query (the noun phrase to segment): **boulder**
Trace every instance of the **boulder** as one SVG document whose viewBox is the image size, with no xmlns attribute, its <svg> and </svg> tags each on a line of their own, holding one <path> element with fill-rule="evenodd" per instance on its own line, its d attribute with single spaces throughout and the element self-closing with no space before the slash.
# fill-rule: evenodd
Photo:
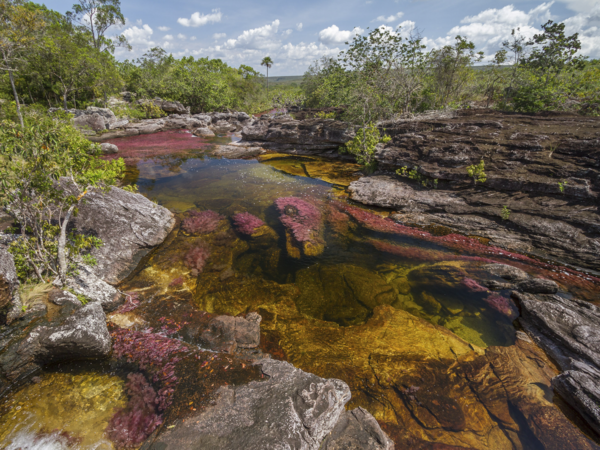
<svg viewBox="0 0 600 450">
<path fill-rule="evenodd" d="M 334 428 L 344 410 L 344 406 L 350 398 L 350 390 L 344 382 L 334 379 L 324 379 L 296 368 L 286 362 L 271 360 L 262 360 L 258 363 L 267 379 L 239 386 L 222 386 L 217 392 L 218 396 L 213 404 L 182 422 L 178 422 L 173 429 L 168 429 L 142 448 L 153 449 L 209 448 L 215 450 L 243 449 L 247 450 L 280 449 L 318 450 L 323 440 Z"/>
<path fill-rule="evenodd" d="M 549 280 L 538 278 L 531 278 L 517 283 L 517 288 L 524 292 L 535 294 L 554 294 L 558 292 L 558 286 L 556 282 Z"/>
<path fill-rule="evenodd" d="M 267 152 L 260 147 L 249 147 L 238 145 L 217 145 L 215 149 L 212 153 L 213 155 L 223 157 L 229 159 L 246 159 L 253 158 Z"/>
<path fill-rule="evenodd" d="M 0 325 L 12 321 L 19 312 L 20 305 L 20 301 L 18 292 L 19 284 L 13 258 L 11 254 L 5 249 L 0 246 Z"/>
<path fill-rule="evenodd" d="M 113 311 L 123 300 L 123 295 L 115 288 L 95 275 L 95 270 L 92 270 L 90 267 L 80 264 L 75 275 L 68 278 L 67 283 L 68 287 L 78 294 L 86 297 L 87 301 L 100 304 L 105 311 Z"/>
<path fill-rule="evenodd" d="M 108 193 L 97 190 L 93 190 L 86 195 L 85 201 L 79 208 L 79 212 L 74 221 L 77 228 L 82 232 L 95 235 L 103 241 L 103 245 L 99 248 L 93 250 L 92 255 L 96 257 L 98 264 L 94 269 L 94 274 L 109 283 L 116 283 L 124 279 L 135 267 L 140 258 L 153 247 L 163 242 L 175 225 L 175 219 L 172 213 L 164 207 L 157 205 L 142 195 L 129 192 L 113 187 Z"/>
<path fill-rule="evenodd" d="M 107 128 L 110 129 L 114 129 L 121 128 L 128 124 L 130 120 L 126 119 L 120 119 L 108 124 Z"/>
<path fill-rule="evenodd" d="M 106 357 L 110 353 L 112 342 L 106 324 L 106 317 L 101 305 L 97 303 L 90 303 L 76 311 L 59 326 L 41 326 L 32 331 L 27 340 L 20 345 L 24 348 L 33 349 L 36 361 L 44 364 L 70 360 L 100 358 Z"/>
<path fill-rule="evenodd" d="M 111 154 L 118 153 L 118 148 L 116 145 L 108 143 L 107 144 L 106 142 L 101 144 L 101 149 L 104 154 Z"/>
<path fill-rule="evenodd" d="M 505 279 L 511 281 L 516 281 L 528 279 L 529 275 L 524 271 L 516 267 L 504 264 L 488 264 L 481 267 L 485 270 L 494 275 Z"/>
<path fill-rule="evenodd" d="M 91 130 L 95 132 L 101 131 L 107 129 L 106 125 L 105 118 L 99 114 L 95 113 L 90 114 L 82 114 L 78 116 L 73 119 L 73 125 L 77 128 L 85 130 Z"/>
<path fill-rule="evenodd" d="M 206 127 L 201 127 L 193 130 L 193 134 L 197 136 L 212 137 L 216 136 L 215 135 L 215 134 L 210 128 Z"/>
<path fill-rule="evenodd" d="M 173 101 L 164 101 L 160 99 L 156 99 L 152 102 L 157 106 L 167 113 L 178 114 L 189 114 L 189 109 L 184 106 L 179 102 Z"/>
<path fill-rule="evenodd" d="M 382 430 L 375 418 L 364 409 L 361 406 L 351 411 L 344 411 L 331 433 L 327 436 L 320 448 L 322 450 L 394 450 L 394 444 L 388 436 Z"/>
</svg>

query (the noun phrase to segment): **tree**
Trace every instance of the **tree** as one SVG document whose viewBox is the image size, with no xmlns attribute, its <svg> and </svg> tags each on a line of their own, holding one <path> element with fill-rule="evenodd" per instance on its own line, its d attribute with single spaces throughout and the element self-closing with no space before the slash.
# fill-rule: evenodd
<svg viewBox="0 0 600 450">
<path fill-rule="evenodd" d="M 122 46 L 131 49 L 124 35 L 119 35 L 113 40 L 106 38 L 105 33 L 110 27 L 115 26 L 125 25 L 125 19 L 120 8 L 120 0 L 78 0 L 78 3 L 73 5 L 73 12 L 67 12 L 67 19 L 78 22 L 81 26 L 90 31 L 94 47 L 99 51 L 107 49 L 114 50 L 114 46 Z"/>
<path fill-rule="evenodd" d="M 267 76 L 267 93 L 269 89 L 269 82 L 268 69 L 272 67 L 273 63 L 272 59 L 268 56 L 266 57 L 264 57 L 261 62 L 261 66 L 266 66 Z"/>
<path fill-rule="evenodd" d="M 0 51 L 2 58 L 2 69 L 8 72 L 13 94 L 15 99 L 16 107 L 21 126 L 24 127 L 19 98 L 16 90 L 14 78 L 14 73 L 17 63 L 22 60 L 23 54 L 26 51 L 34 44 L 38 33 L 45 25 L 40 13 L 36 10 L 27 7 L 14 1 L 8 0 L 0 0 Z"/>
<path fill-rule="evenodd" d="M 82 251 L 101 244 L 98 239 L 75 233 L 68 233 L 70 221 L 90 189 L 108 189 L 121 177 L 124 170 L 123 159 L 105 161 L 99 158 L 101 152 L 99 146 L 90 142 L 71 126 L 69 116 L 65 114 L 54 117 L 37 113 L 31 113 L 25 119 L 25 129 L 17 129 L 13 122 L 3 121 L 0 125 L 0 171 L 3 175 L 0 181 L 0 204 L 8 214 L 12 216 L 21 228 L 20 239 L 11 245 L 10 250 L 14 255 L 21 278 L 35 278 L 44 283 L 48 277 L 55 277 L 65 286 L 67 274 L 75 270 Z M 83 255 L 84 262 L 93 263 L 93 258 Z"/>
</svg>

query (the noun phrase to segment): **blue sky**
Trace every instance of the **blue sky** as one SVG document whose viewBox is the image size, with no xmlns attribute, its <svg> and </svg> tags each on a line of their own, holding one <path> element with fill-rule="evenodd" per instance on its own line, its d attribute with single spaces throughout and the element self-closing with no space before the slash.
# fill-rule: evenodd
<svg viewBox="0 0 600 450">
<path fill-rule="evenodd" d="M 509 37 L 512 29 L 520 27 L 523 35 L 532 35 L 549 19 L 565 23 L 569 34 L 580 32 L 584 54 L 600 59 L 600 0 L 513 1 L 447 0 L 310 0 L 291 2 L 276 0 L 251 1 L 233 0 L 210 1 L 174 0 L 122 0 L 122 10 L 127 19 L 127 26 L 113 32 L 124 33 L 133 47 L 133 51 L 118 50 L 117 57 L 121 59 L 134 59 L 153 46 L 160 46 L 176 56 L 187 56 L 219 58 L 234 66 L 245 64 L 260 70 L 260 60 L 265 56 L 271 56 L 275 63 L 269 75 L 302 75 L 312 62 L 322 56 L 335 56 L 345 47 L 344 43 L 355 33 L 366 33 L 368 28 L 383 26 L 395 28 L 400 25 L 405 32 L 417 29 L 430 49 L 452 42 L 457 33 L 467 37 L 489 56 L 497 51 L 503 40 Z M 49 7 L 63 13 L 72 8 L 73 0 L 52 0 L 44 3 Z"/>
</svg>

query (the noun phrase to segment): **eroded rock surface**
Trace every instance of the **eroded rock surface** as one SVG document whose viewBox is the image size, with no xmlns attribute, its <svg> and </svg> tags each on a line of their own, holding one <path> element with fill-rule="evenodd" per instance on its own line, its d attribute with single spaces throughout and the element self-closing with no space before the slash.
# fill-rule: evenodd
<svg viewBox="0 0 600 450">
<path fill-rule="evenodd" d="M 19 283 L 12 255 L 5 249 L 0 246 L 0 325 L 4 324 L 9 319 L 15 315 L 10 313 L 17 307 L 17 314 L 20 304 L 18 292 Z"/>
<path fill-rule="evenodd" d="M 350 396 L 350 390 L 346 384 L 336 379 L 323 379 L 296 368 L 284 361 L 264 360 L 258 363 L 268 379 L 239 386 L 223 386 L 217 392 L 218 396 L 213 405 L 170 430 L 166 430 L 145 449 L 211 448 L 216 450 L 286 448 L 305 450 L 318 450 L 323 440 L 335 426 Z"/>
<path fill-rule="evenodd" d="M 93 250 L 92 254 L 97 258 L 98 264 L 94 269 L 94 275 L 110 283 L 116 283 L 126 277 L 135 266 L 143 254 L 163 241 L 175 225 L 175 219 L 172 213 L 164 207 L 157 205 L 142 195 L 132 193 L 113 187 L 108 193 L 93 191 L 87 194 L 85 203 L 80 206 L 78 215 L 75 220 L 75 224 L 80 231 L 97 236 L 103 241 L 103 245 L 99 248 Z"/>
<path fill-rule="evenodd" d="M 378 423 L 365 409 L 359 407 L 350 411 L 344 411 L 333 430 L 326 438 L 321 447 L 322 450 L 394 450 L 394 444 L 382 430 Z"/>
<path fill-rule="evenodd" d="M 585 200 L 582 204 L 579 200 L 528 193 L 507 193 L 487 190 L 483 188 L 455 190 L 445 189 L 426 189 L 410 183 L 406 178 L 390 175 L 376 175 L 362 178 L 350 184 L 349 189 L 352 199 L 365 204 L 395 209 L 394 220 L 408 225 L 431 226 L 443 226 L 467 235 L 476 235 L 490 239 L 491 244 L 522 253 L 537 253 L 584 267 L 600 268 L 600 260 L 597 256 L 600 252 L 600 217 L 596 207 L 591 207 Z M 508 218 L 502 217 L 503 205 L 509 205 L 510 213 Z"/>
</svg>

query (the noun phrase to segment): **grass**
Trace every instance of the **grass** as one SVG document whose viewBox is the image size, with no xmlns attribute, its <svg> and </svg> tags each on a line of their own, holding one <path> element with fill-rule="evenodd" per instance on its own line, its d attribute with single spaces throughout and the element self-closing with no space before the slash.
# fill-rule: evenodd
<svg viewBox="0 0 600 450">
<path fill-rule="evenodd" d="M 53 289 L 53 285 L 50 283 L 40 283 L 36 284 L 32 284 L 22 285 L 19 289 L 19 294 L 22 304 L 24 308 L 28 308 L 43 301 L 47 296 L 49 292 Z"/>
</svg>

